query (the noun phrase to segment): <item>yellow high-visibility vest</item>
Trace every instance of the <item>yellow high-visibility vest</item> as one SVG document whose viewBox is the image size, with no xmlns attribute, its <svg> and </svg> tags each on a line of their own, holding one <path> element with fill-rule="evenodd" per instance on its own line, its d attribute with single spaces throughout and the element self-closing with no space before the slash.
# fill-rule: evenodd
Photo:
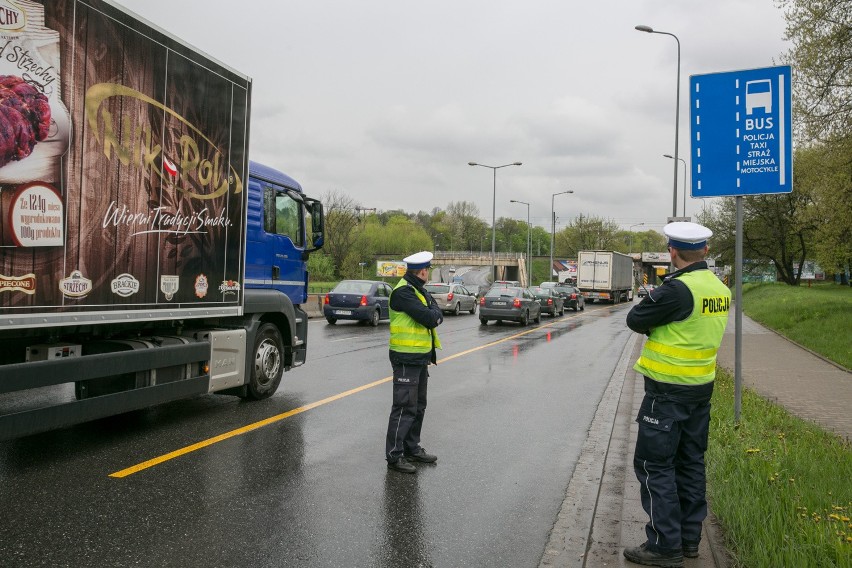
<svg viewBox="0 0 852 568">
<path fill-rule="evenodd" d="M 391 350 L 404 353 L 429 353 L 433 347 L 437 349 L 443 349 L 436 329 L 429 329 L 417 322 L 404 312 L 389 309 L 390 319 L 390 340 L 389 345 Z M 426 298 L 412 285 L 412 289 L 423 304 L 427 305 Z M 402 278 L 394 288 L 394 291 L 402 286 L 410 285 Z"/>
<path fill-rule="evenodd" d="M 635 371 L 661 382 L 686 385 L 697 385 L 711 382 L 715 379 L 717 351 L 726 327 L 731 299 L 731 292 L 710 270 L 702 269 L 683 274 L 678 279 L 688 287 L 693 296 L 694 306 L 692 313 L 686 320 L 654 328 L 644 346 L 640 357 L 634 366 Z"/>
</svg>

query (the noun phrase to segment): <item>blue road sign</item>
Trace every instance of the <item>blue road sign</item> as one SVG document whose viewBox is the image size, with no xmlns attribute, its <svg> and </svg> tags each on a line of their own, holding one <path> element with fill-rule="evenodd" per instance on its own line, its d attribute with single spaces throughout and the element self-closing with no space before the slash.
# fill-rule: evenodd
<svg viewBox="0 0 852 568">
<path fill-rule="evenodd" d="M 691 195 L 696 198 L 707 197 L 786 193 L 792 192 L 792 145 L 791 70 L 788 65 L 767 68 L 690 76 L 691 165 Z"/>
</svg>

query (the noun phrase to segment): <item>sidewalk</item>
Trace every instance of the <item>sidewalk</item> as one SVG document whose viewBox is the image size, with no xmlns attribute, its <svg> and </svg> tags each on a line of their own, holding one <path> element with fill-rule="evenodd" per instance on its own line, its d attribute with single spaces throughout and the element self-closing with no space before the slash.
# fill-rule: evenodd
<svg viewBox="0 0 852 568">
<path fill-rule="evenodd" d="M 647 518 L 641 506 L 638 483 L 633 472 L 633 452 L 638 426 L 634 421 L 644 394 L 642 377 L 631 369 L 643 345 L 643 338 L 634 333 L 627 344 L 598 408 L 539 567 L 568 568 L 637 567 L 622 556 L 623 547 L 638 545 L 644 541 L 644 528 Z M 744 315 L 742 335 L 743 339 L 742 372 L 744 386 L 781 405 L 798 417 L 813 421 L 828 430 L 852 440 L 852 413 L 847 412 L 852 399 L 852 374 L 758 324 Z M 684 568 L 724 568 L 729 564 L 721 535 L 713 519 L 712 513 L 705 522 L 698 559 L 684 559 Z M 734 371 L 735 330 L 732 313 L 718 356 L 718 365 Z"/>
</svg>

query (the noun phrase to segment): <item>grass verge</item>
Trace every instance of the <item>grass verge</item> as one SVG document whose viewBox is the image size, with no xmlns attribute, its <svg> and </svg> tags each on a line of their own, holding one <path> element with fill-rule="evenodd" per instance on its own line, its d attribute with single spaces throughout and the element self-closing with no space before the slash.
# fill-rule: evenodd
<svg viewBox="0 0 852 568">
<path fill-rule="evenodd" d="M 849 337 L 852 326 L 852 287 L 827 284 L 794 287 L 778 283 L 750 285 L 743 292 L 743 310 L 753 319 L 775 330 L 794 341 L 847 368 L 852 368 L 852 342 Z"/>
<path fill-rule="evenodd" d="M 724 526 L 729 551 L 734 551 L 736 565 L 745 567 L 852 568 L 852 448 L 841 438 L 793 416 L 781 407 L 769 402 L 747 389 L 743 391 L 741 422 L 734 425 L 734 383 L 732 375 L 720 369 L 714 390 L 709 445 L 707 455 L 708 495 L 713 513 Z"/>
</svg>

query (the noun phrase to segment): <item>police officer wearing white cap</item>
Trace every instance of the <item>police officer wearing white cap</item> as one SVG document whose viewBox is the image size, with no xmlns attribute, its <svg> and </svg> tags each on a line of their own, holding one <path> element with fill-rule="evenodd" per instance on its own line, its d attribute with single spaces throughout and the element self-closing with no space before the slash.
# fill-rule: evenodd
<svg viewBox="0 0 852 568">
<path fill-rule="evenodd" d="M 683 557 L 697 558 L 702 525 L 707 513 L 704 453 L 707 447 L 711 397 L 715 378 L 716 356 L 727 322 L 731 295 L 729 289 L 708 269 L 705 257 L 712 231 L 696 223 L 676 222 L 663 227 L 675 272 L 663 276 L 663 284 L 655 289 L 627 314 L 627 325 L 634 331 L 648 336 L 634 369 L 644 375 L 645 396 L 636 420 L 639 424 L 634 457 L 634 470 L 639 481 L 642 505 L 649 517 L 645 530 L 647 539 L 643 545 L 624 549 L 624 556 L 630 561 L 645 565 L 675 567 L 683 565 Z"/>
<path fill-rule="evenodd" d="M 420 444 L 420 435 L 427 402 L 428 364 L 436 364 L 436 350 L 442 347 L 436 328 L 443 320 L 442 312 L 424 286 L 427 281 L 433 253 L 426 251 L 421 251 L 403 259 L 407 266 L 406 273 L 393 290 L 390 297 L 390 327 L 389 356 L 393 372 L 393 401 L 386 438 L 386 457 L 389 469 L 404 473 L 415 473 L 416 469 L 412 462 L 433 463 L 437 461 L 437 457 L 426 452 Z"/>
</svg>

